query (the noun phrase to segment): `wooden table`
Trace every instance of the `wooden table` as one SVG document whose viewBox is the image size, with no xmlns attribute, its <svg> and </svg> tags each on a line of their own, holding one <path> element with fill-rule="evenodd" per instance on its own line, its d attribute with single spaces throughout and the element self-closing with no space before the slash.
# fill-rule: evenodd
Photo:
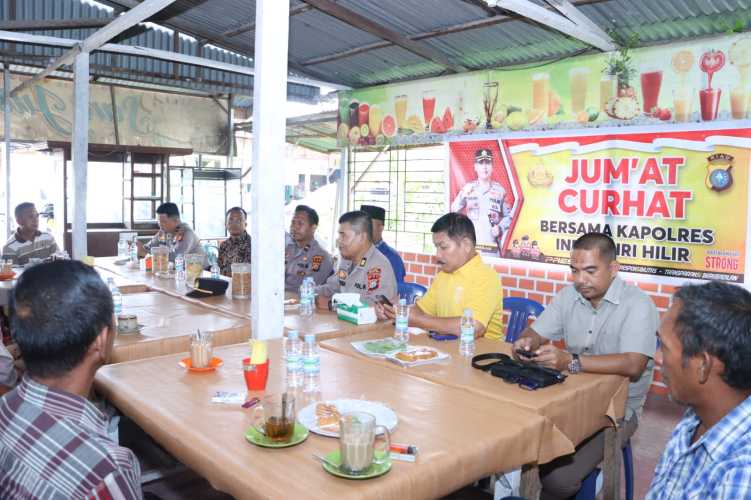
<svg viewBox="0 0 751 500">
<path fill-rule="evenodd" d="M 232 299 L 230 286 L 224 295 L 198 299 L 191 298 L 184 296 L 187 291 L 183 285 L 175 282 L 174 278 L 161 278 L 149 273 L 132 268 L 127 265 L 116 265 L 114 257 L 96 259 L 97 269 L 102 273 L 113 274 L 130 283 L 139 283 L 151 290 L 156 290 L 184 301 L 212 309 L 244 319 L 250 318 L 250 308 L 251 304 L 249 299 Z M 284 325 L 285 331 L 297 330 L 303 335 L 309 333 L 315 334 L 319 340 L 358 334 L 380 328 L 380 324 L 362 325 L 355 325 L 338 319 L 335 312 L 316 310 L 312 317 L 303 317 L 299 315 L 299 305 L 285 306 L 285 320 Z M 291 298 L 295 294 L 286 294 Z"/>
<path fill-rule="evenodd" d="M 330 476 L 311 455 L 325 454 L 338 448 L 338 440 L 312 434 L 303 444 L 287 449 L 264 449 L 246 442 L 243 436 L 251 421 L 251 412 L 236 405 L 210 404 L 210 398 L 215 391 L 245 391 L 240 360 L 247 355 L 247 346 L 240 345 L 218 348 L 215 353 L 224 360 L 224 365 L 212 373 L 194 374 L 177 367 L 178 355 L 104 366 L 97 373 L 95 383 L 97 389 L 178 459 L 205 477 L 214 487 L 238 498 L 346 498 L 411 499 L 440 497 L 495 472 L 511 469 L 537 460 L 545 420 L 539 415 L 458 389 L 438 384 L 351 357 L 328 351 L 321 352 L 323 398 L 364 398 L 383 402 L 397 413 L 399 421 L 392 438 L 398 442 L 418 444 L 420 452 L 417 463 L 394 462 L 392 470 L 382 477 L 365 481 L 353 481 Z M 276 362 L 271 369 L 267 392 L 279 392 L 283 388 L 282 371 Z M 279 339 L 268 342 L 270 359 L 281 359 Z"/>
<path fill-rule="evenodd" d="M 190 338 L 197 329 L 213 333 L 215 346 L 234 344 L 247 340 L 250 336 L 250 320 L 240 318 L 192 303 L 155 291 L 123 294 L 123 313 L 137 314 L 138 323 L 144 326 L 137 334 L 117 334 L 112 353 L 111 362 L 116 363 L 169 354 L 190 352 Z"/>
<path fill-rule="evenodd" d="M 389 337 L 393 335 L 393 326 L 388 326 L 365 334 L 328 340 L 321 343 L 321 348 L 363 360 L 396 371 L 404 372 L 443 385 L 460 389 L 482 397 L 513 405 L 535 413 L 545 418 L 545 428 L 538 462 L 546 463 L 557 457 L 572 453 L 580 442 L 604 428 L 611 432 L 616 421 L 623 417 L 628 390 L 628 380 L 620 376 L 582 373 L 568 377 L 564 383 L 535 391 L 528 391 L 503 381 L 471 366 L 470 360 L 461 356 L 458 351 L 458 342 L 442 342 L 433 340 L 425 334 L 411 336 L 409 344 L 429 346 L 449 353 L 452 357 L 448 361 L 409 368 L 404 368 L 389 361 L 364 356 L 351 347 L 351 342 Z M 511 345 L 503 341 L 481 338 L 477 340 L 476 354 L 495 352 L 510 354 Z M 619 450 L 607 449 L 606 454 L 606 468 L 611 467 L 620 474 Z M 617 481 L 608 474 L 607 480 L 616 482 L 610 487 L 617 487 Z"/>
</svg>

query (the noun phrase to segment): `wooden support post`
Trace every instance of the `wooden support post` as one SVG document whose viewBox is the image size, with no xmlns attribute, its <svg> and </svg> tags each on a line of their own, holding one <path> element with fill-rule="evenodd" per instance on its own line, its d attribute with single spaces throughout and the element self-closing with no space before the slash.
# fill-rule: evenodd
<svg viewBox="0 0 751 500">
<path fill-rule="evenodd" d="M 89 52 L 80 52 L 75 56 L 74 65 L 74 127 L 72 141 L 73 185 L 74 195 L 72 230 L 72 257 L 77 260 L 87 255 L 87 220 L 86 213 L 87 191 L 88 136 L 89 128 Z"/>
<path fill-rule="evenodd" d="M 286 105 L 288 36 L 289 26 L 289 0 L 257 0 L 256 5 L 255 69 L 253 106 L 253 153 L 251 177 L 252 189 L 251 205 L 252 267 L 252 300 L 251 304 L 252 334 L 254 338 L 263 339 L 277 338 L 283 336 L 284 312 L 283 306 L 284 292 L 284 176 L 286 123 L 284 110 Z"/>
</svg>

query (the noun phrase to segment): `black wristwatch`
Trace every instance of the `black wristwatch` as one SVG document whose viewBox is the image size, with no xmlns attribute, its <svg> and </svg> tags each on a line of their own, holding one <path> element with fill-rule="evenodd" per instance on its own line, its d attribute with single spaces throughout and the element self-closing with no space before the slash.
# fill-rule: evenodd
<svg viewBox="0 0 751 500">
<path fill-rule="evenodd" d="M 581 367 L 580 356 L 571 352 L 572 358 L 568 365 L 568 370 L 570 374 L 576 374 L 581 372 Z"/>
</svg>

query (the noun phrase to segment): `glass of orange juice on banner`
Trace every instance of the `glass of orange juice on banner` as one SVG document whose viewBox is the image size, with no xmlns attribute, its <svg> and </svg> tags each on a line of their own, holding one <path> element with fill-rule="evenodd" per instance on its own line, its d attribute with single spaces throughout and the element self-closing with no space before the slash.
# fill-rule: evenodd
<svg viewBox="0 0 751 500">
<path fill-rule="evenodd" d="M 532 109 L 541 111 L 547 115 L 549 105 L 550 85 L 549 83 L 550 79 L 548 73 L 536 73 L 532 75 Z"/>
<path fill-rule="evenodd" d="M 602 75 L 600 82 L 600 110 L 603 111 L 607 110 L 607 104 L 615 95 L 616 79 L 614 75 Z"/>
<path fill-rule="evenodd" d="M 398 128 L 403 128 L 406 121 L 407 105 L 407 95 L 400 95 L 395 97 L 395 104 L 394 102 L 397 125 Z"/>
<path fill-rule="evenodd" d="M 693 89 L 686 86 L 682 86 L 673 90 L 674 118 L 676 122 L 685 122 L 690 121 L 693 108 L 693 101 L 692 97 L 695 95 Z"/>
<path fill-rule="evenodd" d="M 569 73 L 569 78 L 572 108 L 572 112 L 579 112 L 584 110 L 586 106 L 588 80 L 590 73 L 589 68 L 572 68 Z"/>
<path fill-rule="evenodd" d="M 368 123 L 371 135 L 375 137 L 380 133 L 380 129 L 382 120 L 382 113 L 379 106 L 375 104 L 370 105 L 369 119 L 369 123 Z"/>
<path fill-rule="evenodd" d="M 737 86 L 732 89 L 730 94 L 731 108 L 731 114 L 733 119 L 745 119 L 747 115 L 749 100 L 749 69 L 751 69 L 751 40 L 745 37 L 736 41 L 731 47 L 728 53 L 731 64 L 736 67 L 739 73 L 739 82 Z"/>
<path fill-rule="evenodd" d="M 688 85 L 688 75 L 694 64 L 695 58 L 694 54 L 689 50 L 681 50 L 672 55 L 671 61 L 671 66 L 679 81 L 676 88 L 673 90 L 674 118 L 677 122 L 686 122 L 691 120 L 691 115 L 693 111 L 694 95 L 694 89 Z"/>
</svg>

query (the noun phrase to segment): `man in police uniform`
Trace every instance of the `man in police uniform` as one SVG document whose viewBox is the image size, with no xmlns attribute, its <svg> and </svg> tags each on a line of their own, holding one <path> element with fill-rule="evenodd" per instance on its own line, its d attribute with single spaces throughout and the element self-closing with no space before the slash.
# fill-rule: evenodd
<svg viewBox="0 0 751 500">
<path fill-rule="evenodd" d="M 464 185 L 452 203 L 450 211 L 457 212 L 466 208 L 466 214 L 472 221 L 476 229 L 477 243 L 477 248 L 482 251 L 500 254 L 504 234 L 510 226 L 511 220 L 511 208 L 505 199 L 506 193 L 502 185 L 490 179 L 493 165 L 491 150 L 482 148 L 476 151 L 474 167 L 478 178 Z"/>
<path fill-rule="evenodd" d="M 333 264 L 331 255 L 323 249 L 315 238 L 315 233 L 319 220 L 317 212 L 313 209 L 305 205 L 297 205 L 290 226 L 290 234 L 293 241 L 285 247 L 285 291 L 298 291 L 303 279 L 309 276 L 313 278 L 316 285 L 323 284 L 333 271 Z"/>
<path fill-rule="evenodd" d="M 396 278 L 389 260 L 373 245 L 372 220 L 367 214 L 361 211 L 352 211 L 340 216 L 337 243 L 341 257 L 337 272 L 328 278 L 324 284 L 316 288 L 316 306 L 322 309 L 331 308 L 331 297 L 336 293 L 359 293 L 362 301 L 372 305 L 379 294 L 391 300 L 395 300 L 398 294 Z"/>
</svg>

